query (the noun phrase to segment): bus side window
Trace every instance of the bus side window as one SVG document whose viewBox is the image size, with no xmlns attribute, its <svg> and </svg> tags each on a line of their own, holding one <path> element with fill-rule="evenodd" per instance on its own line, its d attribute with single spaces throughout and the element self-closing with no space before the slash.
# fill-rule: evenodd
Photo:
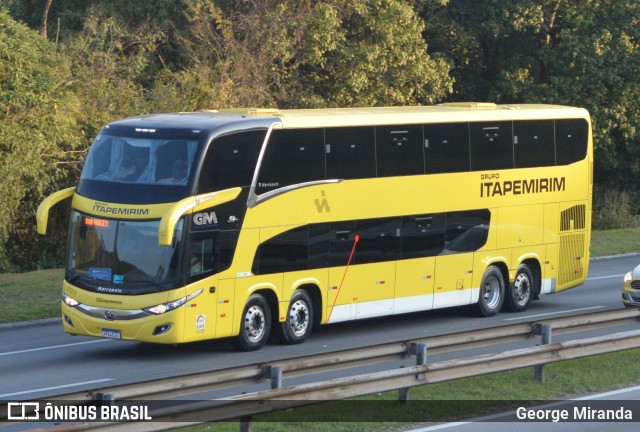
<svg viewBox="0 0 640 432">
<path fill-rule="evenodd" d="M 553 120 L 533 120 L 531 121 L 516 121 L 513 126 L 514 130 L 513 134 L 515 165 L 516 168 L 520 168 L 542 166 L 555 166 L 554 125 Z"/>
<path fill-rule="evenodd" d="M 408 216 L 402 217 L 402 245 L 401 258 L 405 259 L 435 256 L 441 253 L 444 247 L 445 239 L 445 214 L 439 214 Z"/>
<path fill-rule="evenodd" d="M 588 134 L 588 123 L 583 119 L 568 119 L 564 120 L 555 120 L 555 127 L 556 153 L 556 165 L 567 165 L 582 160 L 586 157 Z"/>
<path fill-rule="evenodd" d="M 508 169 L 514 167 L 513 143 L 512 122 L 508 121 L 499 121 L 497 122 L 478 122 L 470 123 L 470 144 L 471 166 L 471 171 L 478 171 L 500 169 Z"/>
<path fill-rule="evenodd" d="M 355 264 L 371 263 L 396 260 L 400 257 L 401 233 L 401 220 L 398 216 L 397 218 L 381 218 L 356 221 L 356 230 L 360 240 L 356 247 L 353 262 Z"/>
<path fill-rule="evenodd" d="M 252 271 L 256 274 L 266 274 L 300 270 L 306 270 L 308 267 L 308 261 L 309 229 L 307 225 L 299 228 L 293 229 L 277 235 L 261 244 L 259 247 L 253 262 Z"/>
<path fill-rule="evenodd" d="M 330 263 L 329 259 L 330 255 L 330 223 L 319 223 L 309 225 L 309 268 L 311 269 L 328 267 Z"/>
<path fill-rule="evenodd" d="M 252 181 L 261 147 L 267 130 L 255 130 L 251 131 L 230 134 L 221 136 L 215 139 L 209 144 L 199 176 L 197 187 L 198 194 L 236 187 L 249 187 Z"/>
<path fill-rule="evenodd" d="M 469 128 L 468 123 L 451 123 L 447 124 L 427 124 L 423 125 L 424 136 L 423 140 L 425 152 L 425 169 L 427 174 L 459 172 L 467 172 L 470 170 L 469 147 Z"/>
<path fill-rule="evenodd" d="M 227 269 L 231 264 L 239 235 L 239 230 L 224 230 L 220 231 L 215 231 L 195 232 L 191 233 L 189 243 L 187 249 L 187 258 L 188 274 L 191 279 L 196 279 Z"/>
<path fill-rule="evenodd" d="M 191 240 L 187 249 L 189 252 L 188 260 L 189 278 L 197 278 L 197 277 L 205 273 L 211 273 L 214 269 L 214 237 L 218 233 L 207 232 L 209 233 L 202 233 L 192 234 Z"/>
<path fill-rule="evenodd" d="M 445 253 L 452 253 L 471 252 L 477 250 L 487 242 L 490 219 L 490 210 L 472 210 L 447 213 L 446 218 L 445 249 Z"/>
<path fill-rule="evenodd" d="M 323 129 L 305 129 L 273 130 L 267 145 L 259 171 L 256 189 L 257 195 L 279 188 L 311 181 L 321 180 L 325 179 L 325 167 L 323 147 Z"/>
<path fill-rule="evenodd" d="M 215 251 L 216 254 L 214 258 L 214 270 L 218 272 L 225 270 L 231 266 L 239 236 L 239 230 L 235 229 L 233 230 L 222 230 L 219 232 L 217 244 Z"/>
<path fill-rule="evenodd" d="M 354 221 L 332 222 L 331 225 L 329 242 L 330 248 L 330 266 L 345 266 L 349 263 L 349 258 L 355 242 L 355 236 L 356 234 Z"/>
<path fill-rule="evenodd" d="M 376 177 L 375 140 L 374 127 L 342 127 L 338 128 L 325 128 L 325 145 L 327 178 L 332 179 L 350 179 L 371 178 Z"/>
<path fill-rule="evenodd" d="M 402 126 L 380 126 L 376 127 L 376 141 L 377 173 L 378 177 L 410 175 L 424 174 L 424 159 L 422 141 L 422 127 L 418 125 L 404 125 Z"/>
</svg>

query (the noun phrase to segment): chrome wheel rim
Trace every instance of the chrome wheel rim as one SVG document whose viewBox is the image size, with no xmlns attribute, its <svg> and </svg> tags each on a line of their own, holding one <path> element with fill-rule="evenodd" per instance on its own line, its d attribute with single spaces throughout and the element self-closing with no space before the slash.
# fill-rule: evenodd
<svg viewBox="0 0 640 432">
<path fill-rule="evenodd" d="M 309 307 L 307 303 L 302 300 L 296 300 L 291 306 L 289 312 L 289 326 L 293 334 L 298 337 L 302 336 L 306 333 L 309 326 Z"/>
<path fill-rule="evenodd" d="M 515 302 L 519 305 L 524 305 L 528 302 L 530 295 L 530 288 L 531 286 L 530 281 L 527 275 L 523 273 L 518 274 L 514 283 L 514 298 Z"/>
<path fill-rule="evenodd" d="M 251 306 L 247 311 L 245 315 L 244 324 L 245 333 L 248 339 L 252 342 L 256 342 L 260 341 L 264 334 L 266 329 L 265 324 L 265 316 L 264 312 L 260 307 L 256 306 Z"/>
<path fill-rule="evenodd" d="M 500 291 L 500 283 L 496 277 L 491 277 L 485 282 L 484 287 L 483 298 L 486 306 L 491 309 L 496 309 L 499 303 L 501 294 Z"/>
</svg>

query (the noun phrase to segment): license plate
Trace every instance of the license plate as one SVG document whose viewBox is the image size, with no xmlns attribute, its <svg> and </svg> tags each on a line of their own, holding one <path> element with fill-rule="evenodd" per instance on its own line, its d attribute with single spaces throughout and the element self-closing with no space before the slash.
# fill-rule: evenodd
<svg viewBox="0 0 640 432">
<path fill-rule="evenodd" d="M 102 337 L 113 339 L 121 339 L 121 334 L 120 330 L 106 329 L 102 329 Z"/>
</svg>

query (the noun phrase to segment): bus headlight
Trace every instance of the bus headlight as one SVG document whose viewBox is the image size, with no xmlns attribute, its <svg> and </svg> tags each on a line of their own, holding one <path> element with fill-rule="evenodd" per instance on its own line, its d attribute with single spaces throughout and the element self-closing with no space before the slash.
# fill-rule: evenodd
<svg viewBox="0 0 640 432">
<path fill-rule="evenodd" d="M 633 279 L 633 277 L 632 272 L 629 272 L 624 275 L 624 279 L 623 280 L 625 284 L 629 284 Z"/>
<path fill-rule="evenodd" d="M 71 307 L 75 307 L 79 305 L 79 302 L 74 299 L 66 294 L 65 292 L 62 292 L 62 301 L 67 305 Z"/>
<path fill-rule="evenodd" d="M 180 299 L 147 308 L 143 308 L 144 311 L 149 313 L 158 315 L 166 313 L 176 309 L 180 307 L 186 303 L 199 295 L 203 292 L 203 288 L 191 294 Z"/>
</svg>

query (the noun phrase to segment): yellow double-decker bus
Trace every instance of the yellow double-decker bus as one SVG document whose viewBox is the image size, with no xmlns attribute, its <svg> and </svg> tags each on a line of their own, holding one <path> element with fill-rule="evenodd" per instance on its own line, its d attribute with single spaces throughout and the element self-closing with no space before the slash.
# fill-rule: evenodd
<svg viewBox="0 0 640 432">
<path fill-rule="evenodd" d="M 77 187 L 58 191 L 42 202 L 37 215 L 38 231 L 45 234 L 50 207 L 72 197 L 67 263 L 62 292 L 62 318 L 65 331 L 72 334 L 170 344 L 230 337 L 241 350 L 260 349 L 273 331 L 285 344 L 302 343 L 316 325 L 465 305 L 475 308 L 480 315 L 491 316 L 503 309 L 525 311 L 533 299 L 584 283 L 588 268 L 593 163 L 590 118 L 585 109 L 546 105 L 498 105 L 487 103 L 462 103 L 423 107 L 395 107 L 299 110 L 243 109 L 193 113 L 145 115 L 113 122 L 103 129 L 92 144 Z"/>
</svg>

